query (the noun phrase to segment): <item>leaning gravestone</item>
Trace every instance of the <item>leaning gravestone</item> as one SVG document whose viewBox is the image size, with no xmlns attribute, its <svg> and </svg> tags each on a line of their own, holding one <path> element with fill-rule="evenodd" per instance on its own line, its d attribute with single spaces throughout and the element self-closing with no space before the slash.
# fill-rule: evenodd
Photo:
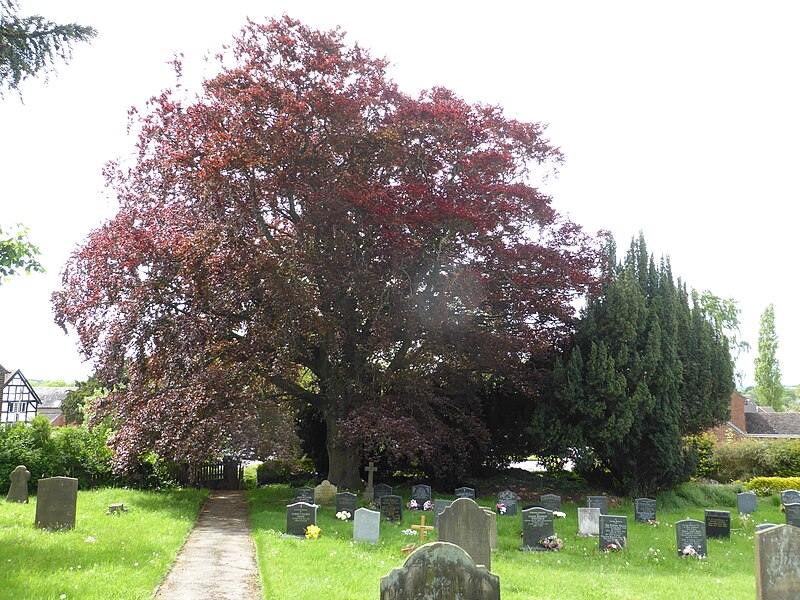
<svg viewBox="0 0 800 600">
<path fill-rule="evenodd" d="M 358 498 L 356 494 L 349 492 L 336 493 L 336 504 L 335 509 L 337 514 L 345 510 L 351 516 L 346 520 L 353 520 L 355 512 L 358 508 Z"/>
<path fill-rule="evenodd" d="M 35 523 L 38 528 L 71 529 L 75 527 L 77 501 L 78 479 L 66 477 L 55 477 L 51 478 L 38 479 L 37 498 L 35 514 Z"/>
<path fill-rule="evenodd" d="M 705 520 L 706 536 L 709 538 L 723 538 L 730 539 L 731 521 L 730 511 L 705 510 Z"/>
<path fill-rule="evenodd" d="M 789 503 L 784 505 L 785 511 L 786 520 L 786 524 L 791 526 L 800 527 L 800 503 Z"/>
<path fill-rule="evenodd" d="M 456 499 L 463 498 L 468 498 L 474 500 L 476 499 L 475 489 L 468 487 L 461 487 L 455 489 L 455 494 Z"/>
<path fill-rule="evenodd" d="M 420 484 L 412 486 L 411 496 L 417 503 L 419 509 L 423 509 L 425 502 L 431 501 L 431 493 L 432 491 L 430 485 Z"/>
<path fill-rule="evenodd" d="M 451 506 L 453 501 L 447 500 L 438 499 L 434 501 L 434 527 L 438 529 L 439 527 L 439 519 L 441 514 L 447 507 Z"/>
<path fill-rule="evenodd" d="M 315 503 L 319 505 L 330 505 L 334 504 L 335 497 L 337 493 L 337 487 L 329 482 L 328 480 L 325 480 L 314 489 L 314 495 Z"/>
<path fill-rule="evenodd" d="M 398 495 L 386 495 L 381 498 L 380 511 L 384 518 L 389 521 L 402 521 L 402 498 Z"/>
<path fill-rule="evenodd" d="M 586 496 L 587 503 L 587 507 L 592 508 L 599 508 L 602 515 L 603 514 L 608 514 L 608 496 Z"/>
<path fill-rule="evenodd" d="M 600 509 L 596 508 L 590 508 L 578 507 L 578 536 L 583 537 L 599 537 L 599 529 Z"/>
<path fill-rule="evenodd" d="M 305 486 L 296 489 L 294 499 L 295 502 L 305 502 L 309 504 L 315 504 L 314 492 L 314 488 Z"/>
<path fill-rule="evenodd" d="M 386 484 L 379 484 L 374 487 L 374 499 L 379 502 L 385 496 L 393 494 L 393 487 Z"/>
<path fill-rule="evenodd" d="M 749 492 L 737 493 L 737 507 L 739 513 L 752 513 L 757 511 L 757 495 L 751 491 Z"/>
<path fill-rule="evenodd" d="M 30 473 L 24 465 L 19 465 L 10 473 L 10 479 L 11 483 L 7 497 L 7 502 L 27 503 L 29 498 L 28 485 L 30 478 Z"/>
<path fill-rule="evenodd" d="M 756 582 L 757 600 L 797 600 L 800 596 L 800 562 L 798 558 L 800 554 L 800 529 L 788 526 L 781 525 L 757 533 L 755 539 Z"/>
<path fill-rule="evenodd" d="M 785 490 L 781 492 L 781 503 L 785 505 L 788 503 L 800 503 L 800 492 L 796 490 Z"/>
<path fill-rule="evenodd" d="M 297 502 L 287 506 L 287 523 L 286 534 L 291 536 L 304 537 L 306 532 L 306 528 L 310 525 L 316 525 L 316 513 L 317 505 L 305 502 Z"/>
<path fill-rule="evenodd" d="M 548 510 L 553 511 L 561 511 L 561 496 L 554 494 L 545 494 L 540 497 L 540 501 L 539 506 Z"/>
<path fill-rule="evenodd" d="M 655 499 L 643 498 L 637 498 L 634 502 L 634 515 L 636 523 L 646 523 L 656 520 L 656 512 L 657 502 Z"/>
<path fill-rule="evenodd" d="M 439 521 L 439 540 L 452 543 L 462 548 L 470 555 L 477 565 L 482 565 L 491 571 L 491 555 L 489 525 L 489 520 L 483 509 L 474 501 L 468 498 L 457 498 L 441 515 Z"/>
<path fill-rule="evenodd" d="M 685 519 L 675 523 L 677 542 L 677 550 L 679 558 L 685 556 L 685 551 L 690 545 L 698 556 L 706 557 L 707 553 L 707 543 L 705 525 L 702 521 L 691 519 Z"/>
<path fill-rule="evenodd" d="M 607 515 L 600 514 L 599 519 L 599 546 L 601 550 L 623 549 L 627 548 L 627 516 Z"/>
<path fill-rule="evenodd" d="M 359 508 L 355 511 L 354 522 L 354 530 L 353 537 L 354 541 L 366 541 L 374 544 L 378 542 L 380 527 L 380 518 L 381 514 L 379 511 L 375 511 L 365 508 Z"/>
<path fill-rule="evenodd" d="M 498 576 L 491 573 L 487 567 L 477 565 L 467 552 L 452 543 L 440 541 L 426 544 L 416 549 L 406 560 L 402 568 L 396 568 L 380 580 L 380 600 L 458 599 L 463 600 L 500 600 L 500 581 Z"/>
<path fill-rule="evenodd" d="M 541 540 L 554 535 L 554 521 L 552 512 L 540 507 L 533 507 L 522 511 L 523 545 L 522 550 L 528 550 L 545 551 L 549 549 L 541 545 Z"/>
<path fill-rule="evenodd" d="M 516 516 L 517 512 L 518 499 L 518 495 L 512 491 L 508 490 L 505 490 L 498 493 L 497 500 L 498 504 L 503 504 L 505 508 L 505 512 L 500 512 L 501 516 Z"/>
</svg>

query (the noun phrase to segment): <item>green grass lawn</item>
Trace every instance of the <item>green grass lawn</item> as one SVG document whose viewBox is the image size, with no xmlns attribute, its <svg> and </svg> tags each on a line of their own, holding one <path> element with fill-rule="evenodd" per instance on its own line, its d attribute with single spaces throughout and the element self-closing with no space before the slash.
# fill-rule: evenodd
<svg viewBox="0 0 800 600">
<path fill-rule="evenodd" d="M 66 531 L 51 531 L 36 529 L 34 525 L 35 497 L 26 505 L 0 501 L 0 597 L 30 600 L 63 599 L 98 600 L 151 598 L 154 590 L 166 574 L 183 541 L 193 525 L 207 492 L 195 489 L 150 492 L 116 489 L 79 491 L 77 507 L 77 521 L 75 529 Z M 124 503 L 129 512 L 120 516 L 106 514 L 109 504 Z"/>
<path fill-rule="evenodd" d="M 732 532 L 730 540 L 708 539 L 708 558 L 701 560 L 677 557 L 675 522 L 687 517 L 703 520 L 703 508 L 681 506 L 687 499 L 673 494 L 663 499 L 674 508 L 658 510 L 659 526 L 634 524 L 632 505 L 627 503 L 608 512 L 628 516 L 629 548 L 625 551 L 612 554 L 601 552 L 596 538 L 577 537 L 577 506 L 568 503 L 562 506 L 567 518 L 555 520 L 555 530 L 566 546 L 559 552 L 520 552 L 521 517 L 497 517 L 499 548 L 492 556 L 492 571 L 500 577 L 503 600 L 558 599 L 661 599 L 694 598 L 734 600 L 755 598 L 754 551 L 753 534 L 741 530 L 735 507 L 712 504 L 709 508 L 732 511 Z M 291 501 L 291 489 L 283 486 L 272 486 L 250 492 L 251 514 L 265 596 L 271 600 L 332 598 L 344 600 L 373 600 L 379 597 L 379 579 L 395 567 L 401 566 L 406 557 L 400 550 L 405 544 L 419 540 L 403 534 L 402 530 L 419 523 L 423 513 L 431 523 L 432 513 L 405 511 L 402 524 L 382 522 L 379 544 L 352 541 L 353 523 L 336 521 L 333 507 L 319 508 L 317 522 L 322 531 L 318 540 L 310 540 L 282 537 L 286 524 L 285 505 Z M 785 519 L 774 502 L 760 500 L 755 522 L 785 523 Z M 494 506 L 494 498 L 478 499 L 482 506 Z M 436 532 L 425 541 L 436 541 Z M 410 496 L 406 489 L 404 496 L 406 502 Z"/>
</svg>

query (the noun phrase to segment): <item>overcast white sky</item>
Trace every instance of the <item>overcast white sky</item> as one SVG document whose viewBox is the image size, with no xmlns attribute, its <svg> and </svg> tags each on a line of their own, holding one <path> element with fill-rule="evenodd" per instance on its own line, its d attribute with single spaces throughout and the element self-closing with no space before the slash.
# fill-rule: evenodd
<svg viewBox="0 0 800 600">
<path fill-rule="evenodd" d="M 101 173 L 105 161 L 130 155 L 134 140 L 126 135 L 127 110 L 174 83 L 169 58 L 183 52 L 189 76 L 202 72 L 204 55 L 213 55 L 238 32 L 248 16 L 257 21 L 286 13 L 320 29 L 342 26 L 349 38 L 392 62 L 389 73 L 409 94 L 439 84 L 470 100 L 501 105 L 514 118 L 549 123 L 549 136 L 568 157 L 557 179 L 546 183 L 556 207 L 590 230 L 609 229 L 623 250 L 641 229 L 652 253 L 670 255 L 674 273 L 695 288 L 739 301 L 743 337 L 756 348 L 760 316 L 769 303 L 774 303 L 784 384 L 800 384 L 800 315 L 796 308 L 797 225 L 800 163 L 799 7 L 793 2 L 593 2 L 448 2 L 249 1 L 145 0 L 124 3 L 95 0 L 19 0 L 22 14 L 41 14 L 52 20 L 92 25 L 100 32 L 94 43 L 77 46 L 74 59 L 46 83 L 34 79 L 22 85 L 23 103 L 11 93 L 0 101 L 0 226 L 22 222 L 31 228 L 31 239 L 40 246 L 48 274 L 18 277 L 0 286 L 0 364 L 39 379 L 84 379 L 93 369 L 78 356 L 76 341 L 54 325 L 48 296 L 58 285 L 61 265 L 89 231 L 114 213 L 115 201 L 105 189 Z M 746 383 L 752 380 L 754 352 L 740 360 Z"/>
</svg>

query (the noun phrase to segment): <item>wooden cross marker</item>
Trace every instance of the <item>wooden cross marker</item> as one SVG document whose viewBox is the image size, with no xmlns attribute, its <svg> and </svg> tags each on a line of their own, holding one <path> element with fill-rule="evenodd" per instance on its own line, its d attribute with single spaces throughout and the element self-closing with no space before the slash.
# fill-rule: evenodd
<svg viewBox="0 0 800 600">
<path fill-rule="evenodd" d="M 435 528 L 432 526 L 425 526 L 425 517 L 423 514 L 421 517 L 421 521 L 420 525 L 412 525 L 411 528 L 419 531 L 420 537 L 420 545 L 424 544 L 424 537 L 427 531 L 433 531 Z"/>
</svg>

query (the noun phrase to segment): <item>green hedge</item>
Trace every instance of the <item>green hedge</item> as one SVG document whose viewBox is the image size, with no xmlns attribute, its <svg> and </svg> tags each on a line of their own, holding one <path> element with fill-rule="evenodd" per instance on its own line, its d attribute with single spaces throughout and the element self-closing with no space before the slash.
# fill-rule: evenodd
<svg viewBox="0 0 800 600">
<path fill-rule="evenodd" d="M 313 483 L 316 476 L 313 460 L 307 457 L 302 458 L 304 459 L 296 460 L 275 459 L 265 461 L 257 466 L 257 479 L 258 485 L 264 485 L 280 483 L 290 484 L 295 486 Z"/>
<path fill-rule="evenodd" d="M 745 484 L 748 489 L 755 492 L 758 496 L 768 496 L 786 490 L 792 489 L 796 490 L 800 489 L 800 477 L 757 477 L 752 479 Z"/>
<path fill-rule="evenodd" d="M 795 477 L 800 476 L 800 440 L 744 440 L 736 442 L 720 444 L 716 446 L 714 453 L 714 469 L 711 476 L 722 482 L 740 480 L 744 481 L 757 477 Z"/>
</svg>

